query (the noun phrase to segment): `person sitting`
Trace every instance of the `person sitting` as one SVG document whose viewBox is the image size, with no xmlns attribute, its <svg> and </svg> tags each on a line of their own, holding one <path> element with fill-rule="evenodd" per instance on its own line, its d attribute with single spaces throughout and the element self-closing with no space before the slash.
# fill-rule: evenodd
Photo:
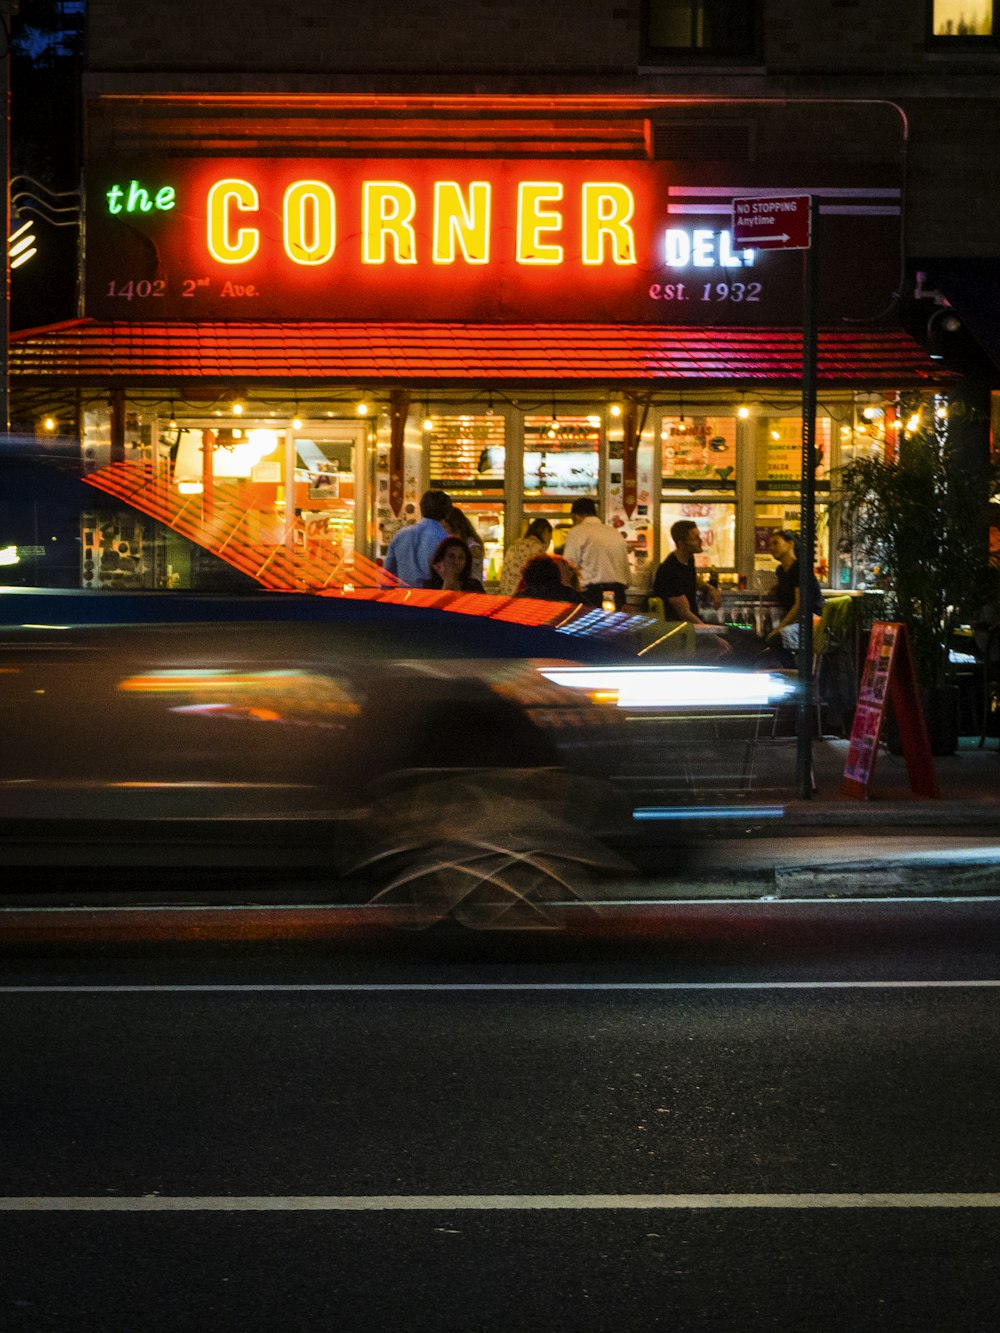
<svg viewBox="0 0 1000 1333">
<path fill-rule="evenodd" d="M 524 536 L 512 544 L 504 554 L 502 571 L 499 586 L 499 594 L 507 596 L 515 595 L 519 586 L 525 566 L 532 558 L 543 555 L 547 552 L 552 536 L 553 531 L 551 523 L 545 518 L 537 517 L 531 521 Z"/>
<path fill-rule="evenodd" d="M 794 667 L 799 644 L 800 578 L 798 536 L 792 530 L 773 530 L 769 543 L 770 553 L 778 563 L 776 597 L 782 612 L 781 619 L 767 637 L 767 647 L 783 666 Z M 819 583 L 814 574 L 810 572 L 810 605 L 815 627 L 823 611 L 823 601 Z"/>
<path fill-rule="evenodd" d="M 431 576 L 422 583 L 424 588 L 463 592 L 485 593 L 482 582 L 471 575 L 472 557 L 468 546 L 460 537 L 448 536 L 440 542 L 431 559 Z"/>
<path fill-rule="evenodd" d="M 572 603 L 577 603 L 581 600 L 580 595 L 563 581 L 561 563 L 557 558 L 546 555 L 538 555 L 529 560 L 525 566 L 517 590 L 513 596 Z"/>
<path fill-rule="evenodd" d="M 559 567 L 562 582 L 568 593 L 566 600 L 576 602 L 583 602 L 582 584 L 578 568 L 562 555 L 555 555 L 551 557 Z"/>
</svg>

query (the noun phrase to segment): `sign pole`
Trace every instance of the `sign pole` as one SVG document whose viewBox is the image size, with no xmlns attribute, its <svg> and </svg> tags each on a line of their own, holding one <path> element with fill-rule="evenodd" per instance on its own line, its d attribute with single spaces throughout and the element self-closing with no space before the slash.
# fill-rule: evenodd
<svg viewBox="0 0 1000 1333">
<path fill-rule="evenodd" d="M 799 556 L 799 644 L 797 661 L 800 686 L 797 714 L 797 787 L 800 798 L 811 799 L 813 792 L 812 733 L 814 710 L 812 585 L 815 539 L 815 482 L 816 452 L 815 435 L 817 388 L 817 329 L 818 199 L 813 195 L 809 202 L 810 243 L 804 250 L 803 279 L 802 453 L 800 498 L 801 518 L 801 546 Z"/>
</svg>

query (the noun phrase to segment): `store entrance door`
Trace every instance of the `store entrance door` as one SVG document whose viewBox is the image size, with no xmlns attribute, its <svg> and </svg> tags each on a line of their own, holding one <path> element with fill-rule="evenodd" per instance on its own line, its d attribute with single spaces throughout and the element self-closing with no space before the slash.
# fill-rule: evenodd
<svg viewBox="0 0 1000 1333">
<path fill-rule="evenodd" d="M 286 475 L 294 474 L 294 505 L 286 510 L 286 544 L 302 546 L 306 554 L 334 561 L 349 559 L 355 552 L 365 555 L 366 511 L 365 469 L 361 465 L 368 428 L 352 423 L 316 425 L 307 422 L 298 428 L 289 427 L 286 438 Z"/>
</svg>

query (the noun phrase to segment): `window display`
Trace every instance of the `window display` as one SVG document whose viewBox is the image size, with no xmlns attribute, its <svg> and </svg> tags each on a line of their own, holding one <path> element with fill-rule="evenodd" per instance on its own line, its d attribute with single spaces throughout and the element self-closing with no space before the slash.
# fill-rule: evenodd
<svg viewBox="0 0 1000 1333">
<path fill-rule="evenodd" d="M 660 556 L 661 562 L 674 549 L 669 528 L 679 520 L 690 520 L 696 523 L 702 535 L 703 552 L 695 557 L 696 566 L 701 569 L 731 569 L 735 567 L 736 556 L 735 545 L 736 505 L 731 503 L 705 503 L 690 501 L 665 500 L 661 506 L 661 531 Z"/>
<path fill-rule="evenodd" d="M 691 478 L 708 480 L 716 486 L 727 486 L 734 483 L 737 469 L 736 434 L 736 417 L 682 416 L 663 416 L 661 427 L 662 457 L 662 473 L 665 478 Z"/>
</svg>

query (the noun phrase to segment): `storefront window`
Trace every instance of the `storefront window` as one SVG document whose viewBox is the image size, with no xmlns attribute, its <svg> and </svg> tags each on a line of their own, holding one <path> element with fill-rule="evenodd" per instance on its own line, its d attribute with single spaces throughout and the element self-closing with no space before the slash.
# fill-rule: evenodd
<svg viewBox="0 0 1000 1333">
<path fill-rule="evenodd" d="M 709 481 L 715 487 L 735 485 L 737 465 L 736 417 L 687 417 L 681 416 L 664 416 L 661 423 L 662 473 L 664 479 L 696 479 Z"/>
<path fill-rule="evenodd" d="M 679 520 L 690 520 L 696 523 L 701 533 L 703 550 L 695 559 L 696 566 L 703 569 L 731 570 L 735 565 L 736 504 L 671 500 L 661 504 L 661 560 L 673 550 L 674 544 L 670 535 L 671 526 Z"/>
<path fill-rule="evenodd" d="M 471 522 L 483 546 L 483 576 L 488 585 L 498 579 L 504 547 L 505 418 L 497 414 L 440 415 L 431 410 L 423 420 L 431 486 L 445 490 Z"/>
<path fill-rule="evenodd" d="M 790 483 L 799 484 L 801 479 L 802 429 L 802 416 L 771 416 L 759 414 L 755 423 L 755 441 L 756 473 L 758 486 L 781 489 Z M 821 482 L 829 477 L 832 423 L 828 415 L 819 414 L 816 419 L 815 449 L 817 462 L 816 479 Z"/>
<path fill-rule="evenodd" d="M 554 529 L 553 550 L 560 551 L 571 525 L 569 514 L 572 501 L 582 496 L 598 497 L 599 467 L 602 416 L 598 411 L 590 414 L 565 414 L 554 410 L 547 415 L 527 415 L 524 420 L 524 511 L 526 520 L 543 515 L 551 521 Z"/>
</svg>

